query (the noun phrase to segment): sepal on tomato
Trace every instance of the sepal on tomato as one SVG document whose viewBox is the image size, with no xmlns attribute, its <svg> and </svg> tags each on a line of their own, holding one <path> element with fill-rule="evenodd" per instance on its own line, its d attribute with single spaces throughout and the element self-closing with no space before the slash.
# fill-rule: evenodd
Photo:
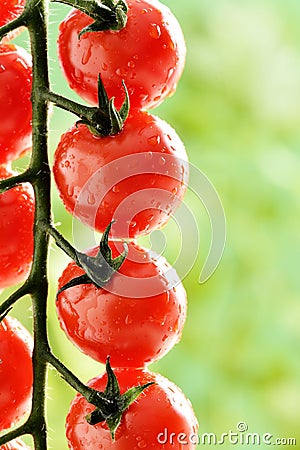
<svg viewBox="0 0 300 450">
<path fill-rule="evenodd" d="M 82 35 L 88 32 L 96 32 L 108 30 L 120 30 L 125 27 L 127 20 L 127 15 L 128 7 L 125 0 L 55 0 L 51 0 L 58 2 L 74 7 L 94 19 L 94 22 L 79 32 L 78 39 L 80 39 Z"/>
<path fill-rule="evenodd" d="M 105 390 L 102 394 L 97 406 L 95 403 L 96 409 L 86 416 L 87 421 L 91 426 L 105 421 L 110 431 L 112 439 L 113 441 L 115 438 L 115 433 L 121 421 L 123 414 L 129 407 L 146 388 L 154 384 L 154 382 L 150 382 L 142 385 L 132 387 L 123 394 L 121 394 L 117 378 L 110 365 L 110 358 L 108 357 L 106 362 L 107 384 Z M 103 397 L 108 401 L 110 402 L 103 402 Z"/>
<path fill-rule="evenodd" d="M 98 75 L 98 106 L 94 115 L 93 120 L 83 119 L 77 122 L 77 124 L 83 124 L 87 126 L 91 132 L 93 134 L 97 136 L 104 136 L 115 135 L 121 131 L 129 113 L 130 105 L 128 91 L 124 82 L 122 82 L 125 93 L 125 99 L 119 111 L 114 104 L 114 98 L 109 99 L 100 74 Z"/>
<path fill-rule="evenodd" d="M 57 295 L 68 288 L 83 284 L 93 284 L 99 288 L 103 287 L 111 278 L 116 271 L 121 267 L 128 253 L 128 245 L 124 242 L 123 244 L 124 250 L 122 254 L 115 258 L 112 258 L 112 252 L 108 243 L 108 237 L 113 221 L 107 226 L 107 227 L 102 236 L 99 247 L 99 251 L 95 257 L 80 252 L 76 252 L 77 260 L 80 266 L 86 273 L 71 280 L 58 290 Z"/>
</svg>

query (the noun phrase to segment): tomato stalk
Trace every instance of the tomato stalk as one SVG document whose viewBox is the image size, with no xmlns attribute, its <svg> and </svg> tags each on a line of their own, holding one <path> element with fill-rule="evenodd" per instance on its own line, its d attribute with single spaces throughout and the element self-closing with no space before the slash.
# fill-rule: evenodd
<svg viewBox="0 0 300 450">
<path fill-rule="evenodd" d="M 129 113 L 130 106 L 128 92 L 126 86 L 123 81 L 123 86 L 125 94 L 125 99 L 120 109 L 118 111 L 114 104 L 114 98 L 109 99 L 101 78 L 99 73 L 98 84 L 98 107 L 89 107 L 78 103 L 45 89 L 40 93 L 44 99 L 51 101 L 54 105 L 74 114 L 81 119 L 76 123 L 86 124 L 94 136 L 104 136 L 115 135 L 121 131 Z"/>
<path fill-rule="evenodd" d="M 81 30 L 78 36 L 79 40 L 84 33 L 97 31 L 112 30 L 119 30 L 125 27 L 127 20 L 127 14 L 128 8 L 126 2 L 122 0 L 52 0 L 51 1 L 65 4 L 73 7 L 89 15 L 94 21 L 93 23 Z"/>
<path fill-rule="evenodd" d="M 32 102 L 32 154 L 28 170 L 23 173 L 0 182 L 0 193 L 5 191 L 25 182 L 30 182 L 35 190 L 34 248 L 32 269 L 28 278 L 23 285 L 6 300 L 2 304 L 0 308 L 0 319 L 2 320 L 16 302 L 26 295 L 30 293 L 33 309 L 33 329 L 34 335 L 33 364 L 33 383 L 32 406 L 29 417 L 24 424 L 0 437 L 0 446 L 13 439 L 25 434 L 32 434 L 35 450 L 47 450 L 47 432 L 45 404 L 46 398 L 46 377 L 48 364 L 52 364 L 68 383 L 89 401 L 96 398 L 98 403 L 102 393 L 96 395 L 96 391 L 86 386 L 53 355 L 49 346 L 47 326 L 48 272 L 48 261 L 49 239 L 51 234 L 69 256 L 78 258 L 78 253 L 59 234 L 52 226 L 51 201 L 50 191 L 51 187 L 51 174 L 48 156 L 48 104 L 52 96 L 42 96 L 41 92 L 50 92 L 49 79 L 47 45 L 47 20 L 48 0 L 28 0 L 24 10 L 20 17 L 0 29 L 0 39 L 18 27 L 25 25 L 29 31 L 33 64 L 33 77 L 31 98 Z M 70 105 L 64 109 L 73 111 Z M 79 116 L 86 121 L 85 115 Z M 90 108 L 94 114 L 96 108 Z"/>
</svg>

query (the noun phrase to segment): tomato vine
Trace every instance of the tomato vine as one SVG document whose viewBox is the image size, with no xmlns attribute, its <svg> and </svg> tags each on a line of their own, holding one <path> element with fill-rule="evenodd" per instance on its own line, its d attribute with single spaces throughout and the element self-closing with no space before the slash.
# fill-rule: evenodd
<svg viewBox="0 0 300 450">
<path fill-rule="evenodd" d="M 86 125 L 96 135 L 107 135 L 119 133 L 128 114 L 129 104 L 126 87 L 123 82 L 123 103 L 118 109 L 107 96 L 100 79 L 98 83 L 98 106 L 88 107 L 67 99 L 51 91 L 49 80 L 47 29 L 49 0 L 27 0 L 23 12 L 16 18 L 0 28 L 0 39 L 20 27 L 27 27 L 29 32 L 32 57 L 32 88 L 31 92 L 32 112 L 32 151 L 28 168 L 22 173 L 0 181 L 0 194 L 24 183 L 30 183 L 34 190 L 35 205 L 33 262 L 29 276 L 22 286 L 3 302 L 0 308 L 0 316 L 1 320 L 8 314 L 16 302 L 27 294 L 31 297 L 33 312 L 33 332 L 34 344 L 32 356 L 33 374 L 32 408 L 28 417 L 22 425 L 8 432 L 0 437 L 0 446 L 27 433 L 33 437 L 35 450 L 47 450 L 47 429 L 45 409 L 46 376 L 48 364 L 52 365 L 71 386 L 90 404 L 97 408 L 89 415 L 91 423 L 95 424 L 106 419 L 113 437 L 121 419 L 122 414 L 141 392 L 153 384 L 152 378 L 144 375 L 145 384 L 131 387 L 127 392 L 120 394 L 119 385 L 110 367 L 108 358 L 106 363 L 107 375 L 107 385 L 103 392 L 83 383 L 53 354 L 48 340 L 47 321 L 47 304 L 49 292 L 48 279 L 48 257 L 50 237 L 54 238 L 57 245 L 81 267 L 85 270 L 88 282 L 100 286 L 91 267 L 93 262 L 89 256 L 84 257 L 69 244 L 53 226 L 50 195 L 51 189 L 51 171 L 49 163 L 48 140 L 49 103 L 78 115 L 81 124 Z M 86 25 L 80 34 L 109 29 L 118 30 L 125 26 L 127 7 L 124 1 L 104 0 L 100 2 L 93 0 L 60 0 L 61 2 L 75 7 L 89 15 L 95 21 Z M 106 238 L 100 245 L 111 270 L 109 277 L 122 265 L 126 253 L 112 260 Z M 195 429 L 196 425 L 192 423 L 191 429 Z M 154 104 L 159 101 L 151 99 Z M 179 182 L 183 185 L 184 178 Z"/>
</svg>

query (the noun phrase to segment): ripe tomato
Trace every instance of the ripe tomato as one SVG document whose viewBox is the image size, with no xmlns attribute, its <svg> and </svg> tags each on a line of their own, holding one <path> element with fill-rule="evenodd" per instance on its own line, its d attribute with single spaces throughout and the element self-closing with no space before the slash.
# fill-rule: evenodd
<svg viewBox="0 0 300 450">
<path fill-rule="evenodd" d="M 0 387 L 0 409 L 1 413 L 0 418 L 0 430 L 7 429 L 23 418 L 23 416 L 27 413 L 30 406 L 33 379 L 32 366 L 32 357 L 33 341 L 31 336 L 27 330 L 20 324 L 18 320 L 12 317 L 6 316 L 0 324 Z"/>
<path fill-rule="evenodd" d="M 21 439 L 17 439 L 7 443 L 0 447 L 0 450 L 30 450 L 30 446 L 29 448 Z"/>
<path fill-rule="evenodd" d="M 33 252 L 33 232 L 34 210 L 34 196 L 32 187 L 26 183 L 0 194 L 0 288 L 4 288 L 22 282 L 28 274 L 31 267 Z M 0 166 L 0 179 L 4 179 L 14 174 L 7 168 Z"/>
<path fill-rule="evenodd" d="M 116 431 L 115 442 L 112 441 L 108 428 L 105 422 L 90 426 L 84 418 L 96 408 L 89 404 L 79 393 L 72 402 L 66 421 L 66 434 L 70 450 L 123 450 L 128 449 L 132 450 L 151 449 L 176 450 L 186 449 L 191 450 L 196 448 L 195 441 L 198 425 L 196 418 L 191 405 L 182 392 L 175 384 L 160 375 L 143 370 L 125 369 L 119 369 L 114 371 L 119 383 L 121 394 L 134 386 L 152 382 L 156 382 L 146 389 L 124 413 L 119 426 Z M 104 375 L 94 378 L 88 383 L 90 387 L 104 392 L 108 376 Z M 185 438 L 186 444 L 181 444 Z"/>
<path fill-rule="evenodd" d="M 186 293 L 174 269 L 166 262 L 165 258 L 132 242 L 128 242 L 128 254 L 119 271 L 114 274 L 104 288 L 98 288 L 92 284 L 82 285 L 66 289 L 59 294 L 57 300 L 57 311 L 61 327 L 70 339 L 79 349 L 99 362 L 105 363 L 107 356 L 111 355 L 111 366 L 116 367 L 141 367 L 160 358 L 170 350 L 180 338 L 186 315 Z M 59 289 L 72 279 L 85 273 L 73 261 L 65 269 L 59 281 Z M 120 242 L 108 241 L 114 258 L 122 252 L 123 248 Z M 91 249 L 88 253 L 95 256 L 99 247 Z"/>
<path fill-rule="evenodd" d="M 0 44 L 0 121 L 1 125 L 0 134 L 0 165 L 9 162 L 22 156 L 31 148 L 32 116 L 32 110 L 30 98 L 31 94 L 32 74 L 31 56 L 23 49 L 12 44 Z"/>
<path fill-rule="evenodd" d="M 164 225 L 179 204 L 186 190 L 188 175 L 188 163 L 184 146 L 173 128 L 159 118 L 142 111 L 134 110 L 129 116 L 122 131 L 115 136 L 99 137 L 93 136 L 85 125 L 74 126 L 63 135 L 55 153 L 53 172 L 60 195 L 68 211 L 87 225 L 103 233 L 108 223 L 115 219 L 116 223 L 113 228 L 114 237 L 126 238 L 148 233 Z"/>
<path fill-rule="evenodd" d="M 84 33 L 79 40 L 77 34 L 94 20 L 78 10 L 73 10 L 61 24 L 58 41 L 58 50 L 61 66 L 65 76 L 71 88 L 84 99 L 92 104 L 97 104 L 97 84 L 99 71 L 109 96 L 116 98 L 116 106 L 120 107 L 124 99 L 123 79 L 128 89 L 131 106 L 143 109 L 153 108 L 174 92 L 184 67 L 186 50 L 183 34 L 177 20 L 167 7 L 156 0 L 128 0 L 128 18 L 126 26 L 121 31 L 107 31 Z"/>
<path fill-rule="evenodd" d="M 26 0 L 1 0 L 0 5 L 0 27 L 1 27 L 6 24 L 15 19 L 21 14 L 24 8 Z M 17 29 L 5 37 L 6 40 L 11 39 L 16 36 L 20 30 L 21 29 Z"/>
</svg>

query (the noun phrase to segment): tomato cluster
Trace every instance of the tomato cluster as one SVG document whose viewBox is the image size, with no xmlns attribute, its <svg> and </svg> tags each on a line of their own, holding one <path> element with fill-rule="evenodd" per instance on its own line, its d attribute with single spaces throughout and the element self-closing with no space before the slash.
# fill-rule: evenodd
<svg viewBox="0 0 300 450">
<path fill-rule="evenodd" d="M 0 45 L 0 181 L 18 174 L 11 169 L 11 163 L 24 155 L 31 149 L 32 119 L 31 95 L 32 73 L 31 57 L 24 49 L 8 42 L 16 34 L 12 32 Z M 31 403 L 33 376 L 32 361 L 33 339 L 26 329 L 13 317 L 7 316 L 0 321 L 0 431 L 5 430 L 18 423 L 29 412 Z M 25 280 L 29 274 L 32 262 L 33 254 L 34 195 L 32 187 L 28 184 L 21 184 L 0 194 L 0 289 L 12 286 Z M 20 15 L 25 5 L 25 0 L 2 0 L 0 4 L 0 26 L 4 25 Z M 17 439 L 1 446 L 1 450 L 25 450 L 30 448 L 21 440 Z"/>
<path fill-rule="evenodd" d="M 137 239 L 166 224 L 180 203 L 186 191 L 189 172 L 188 158 L 182 141 L 171 126 L 148 111 L 174 93 L 184 67 L 186 50 L 181 28 L 169 9 L 156 0 L 104 1 L 105 14 L 111 6 L 127 11 L 127 21 L 121 29 L 107 27 L 99 31 L 91 18 L 81 10 L 73 9 L 59 27 L 58 52 L 62 70 L 70 87 L 91 105 L 102 125 L 82 120 L 62 135 L 54 156 L 53 175 L 61 198 L 67 210 L 82 222 L 103 235 L 100 245 L 76 256 L 63 272 L 59 280 L 56 307 L 60 324 L 69 339 L 83 352 L 100 363 L 106 363 L 106 373 L 89 381 L 88 386 L 99 394 L 96 403 L 88 403 L 79 393 L 71 404 L 66 427 L 69 448 L 73 450 L 158 448 L 160 434 L 166 430 L 178 436 L 196 434 L 198 425 L 192 407 L 179 388 L 161 376 L 150 371 L 149 364 L 162 358 L 180 339 L 186 317 L 187 301 L 185 289 L 172 266 L 160 255 L 139 245 Z M 0 179 L 12 178 L 11 162 L 27 153 L 31 148 L 32 119 L 31 96 L 32 74 L 31 58 L 26 51 L 6 41 L 0 47 Z M 22 184 L 0 194 L 0 289 L 22 282 L 30 273 L 33 251 L 34 196 L 31 187 Z M 27 413 L 32 387 L 32 340 L 15 320 L 7 316 L 0 321 L 0 404 L 1 410 L 0 431 L 13 425 Z M 0 7 L 0 26 L 19 16 L 25 1 L 5 0 Z M 9 450 L 27 448 L 19 439 L 0 448 Z M 172 441 L 162 445 L 165 450 L 183 448 Z M 196 446 L 189 441 L 186 448 L 192 450 Z"/>
<path fill-rule="evenodd" d="M 32 73 L 31 56 L 22 48 L 9 43 L 0 44 L 0 120 L 1 124 L 0 133 L 0 179 L 4 179 L 17 174 L 10 167 L 11 162 L 27 153 L 31 147 L 31 121 L 32 111 L 30 98 L 31 94 Z M 0 288 L 11 286 L 24 280 L 28 274 L 31 265 L 33 250 L 33 233 L 34 199 L 33 191 L 30 186 L 22 185 L 0 195 Z"/>
<path fill-rule="evenodd" d="M 0 323 L 0 384 L 1 388 L 0 393 L 0 408 L 1 412 L 0 421 L 0 431 L 10 428 L 24 417 L 28 413 L 31 403 L 31 397 L 33 377 L 32 368 L 32 359 L 33 341 L 31 336 L 27 330 L 13 317 L 7 316 Z M 27 449 L 21 441 L 17 440 L 8 444 L 0 449 Z"/>
<path fill-rule="evenodd" d="M 56 305 L 60 325 L 70 340 L 84 353 L 104 364 L 109 356 L 122 392 L 147 382 L 153 382 L 125 412 L 112 442 L 110 423 L 102 419 L 92 424 L 84 419 L 96 409 L 78 394 L 71 406 L 67 419 L 67 437 L 70 450 L 158 448 L 157 436 L 166 428 L 172 433 L 189 435 L 197 431 L 197 421 L 189 403 L 179 389 L 168 381 L 148 370 L 148 365 L 164 356 L 180 339 L 186 316 L 186 292 L 176 273 L 162 256 L 138 245 L 137 238 L 163 226 L 181 202 L 187 186 L 188 176 L 188 160 L 183 143 L 170 125 L 147 111 L 157 105 L 174 92 L 183 70 L 185 57 L 185 43 L 179 24 L 168 8 L 156 1 L 142 0 L 128 0 L 128 17 L 126 26 L 120 31 L 105 30 L 85 33 L 81 31 L 93 22 L 83 11 L 72 10 L 60 25 L 58 48 L 60 63 L 67 82 L 76 93 L 93 106 L 98 105 L 100 76 L 109 100 L 112 96 L 117 109 L 124 104 L 124 83 L 127 89 L 131 107 L 127 118 L 120 132 L 98 136 L 85 124 L 76 124 L 62 136 L 55 153 L 53 171 L 57 187 L 66 209 L 78 219 L 93 229 L 104 233 L 109 223 L 114 221 L 108 246 L 113 259 L 120 257 L 123 249 L 121 241 L 126 239 L 128 248 L 126 259 L 116 273 L 101 287 L 93 279 L 87 284 L 81 281 L 86 271 L 75 262 L 69 263 L 60 278 Z M 106 393 L 107 374 L 92 379 L 89 386 Z M 96 258 L 98 247 L 88 250 L 88 257 Z M 168 443 L 161 448 L 182 448 Z M 191 443 L 187 443 L 188 450 L 196 447 Z"/>
</svg>

